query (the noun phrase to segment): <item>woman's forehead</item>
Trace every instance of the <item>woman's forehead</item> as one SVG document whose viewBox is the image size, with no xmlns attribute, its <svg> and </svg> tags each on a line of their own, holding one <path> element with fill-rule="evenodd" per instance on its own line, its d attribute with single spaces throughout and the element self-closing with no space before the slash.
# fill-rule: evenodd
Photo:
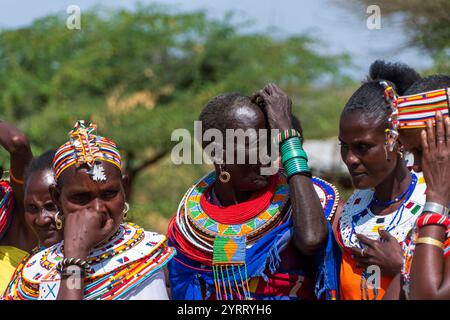
<svg viewBox="0 0 450 320">
<path fill-rule="evenodd" d="M 385 137 L 385 128 L 378 123 L 369 120 L 364 117 L 350 116 L 346 116 L 341 118 L 340 122 L 339 131 L 339 138 L 342 139 L 346 138 L 354 140 L 357 139 L 364 140 L 371 139 L 379 137 Z"/>
<path fill-rule="evenodd" d="M 108 184 L 115 183 L 120 183 L 122 178 L 120 170 L 114 165 L 104 161 L 102 161 L 96 164 L 97 168 L 102 168 L 103 173 L 107 179 L 104 181 L 94 181 L 92 177 L 91 170 L 93 170 L 86 165 L 82 165 L 78 167 L 75 165 L 70 167 L 63 172 L 62 173 L 58 180 L 58 184 L 63 185 L 69 184 L 74 185 L 88 185 L 92 183 Z"/>
</svg>

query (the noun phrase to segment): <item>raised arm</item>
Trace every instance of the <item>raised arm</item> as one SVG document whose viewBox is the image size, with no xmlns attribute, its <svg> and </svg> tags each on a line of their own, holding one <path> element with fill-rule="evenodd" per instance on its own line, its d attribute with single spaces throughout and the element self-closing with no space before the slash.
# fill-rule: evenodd
<svg viewBox="0 0 450 320">
<path fill-rule="evenodd" d="M 10 155 L 10 179 L 15 201 L 12 219 L 11 223 L 4 237 L 0 240 L 2 245 L 13 246 L 22 250 L 30 252 L 37 244 L 37 238 L 35 234 L 26 223 L 24 217 L 24 174 L 25 170 L 32 158 L 32 154 L 28 140 L 22 132 L 12 124 L 5 122 L 0 122 L 0 144 Z"/>
<path fill-rule="evenodd" d="M 438 223 L 434 224 L 428 224 L 433 219 L 429 219 L 423 226 L 419 228 L 419 236 L 414 253 L 411 271 L 410 299 L 433 299 L 437 300 L 446 299 L 450 299 L 450 261 L 444 257 L 442 244 L 445 240 L 446 227 Z M 423 154 L 422 157 L 422 167 L 427 186 L 426 200 L 427 204 L 437 204 L 429 210 L 424 210 L 424 214 L 434 214 L 434 217 L 440 218 L 437 214 L 443 213 L 434 211 L 439 211 L 439 206 L 448 207 L 450 200 L 450 119 L 446 118 L 444 123 L 441 112 L 436 115 L 436 128 L 433 128 L 432 123 L 428 121 L 426 130 L 422 131 L 421 142 Z"/>
<path fill-rule="evenodd" d="M 4 122 L 0 122 L 0 144 L 10 155 L 10 170 L 11 184 L 15 195 L 16 205 L 21 210 L 17 210 L 16 213 L 23 214 L 23 204 L 24 186 L 23 182 L 25 169 L 32 159 L 32 152 L 27 138 L 20 130 L 10 123 Z"/>
<path fill-rule="evenodd" d="M 300 252 L 307 255 L 311 255 L 322 248 L 326 244 L 328 228 L 323 209 L 310 177 L 300 174 L 295 174 L 289 179 L 290 195 L 294 228 L 294 243 Z M 278 87 L 274 84 L 269 84 L 253 95 L 252 99 L 255 101 L 258 97 L 262 99 L 265 111 L 267 115 L 270 128 L 281 130 L 292 129 L 292 103 L 289 97 Z"/>
</svg>

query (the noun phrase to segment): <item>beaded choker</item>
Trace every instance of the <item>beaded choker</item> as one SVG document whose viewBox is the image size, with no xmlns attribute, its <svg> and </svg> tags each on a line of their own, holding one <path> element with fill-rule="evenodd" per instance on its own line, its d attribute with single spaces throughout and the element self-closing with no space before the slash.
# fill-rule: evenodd
<svg viewBox="0 0 450 320">
<path fill-rule="evenodd" d="M 215 173 L 213 172 L 199 183 L 193 187 L 185 199 L 185 207 L 187 216 L 193 227 L 204 235 L 217 236 L 244 236 L 251 238 L 261 232 L 271 224 L 279 215 L 286 203 L 288 195 L 288 190 L 284 176 L 280 177 L 271 201 L 267 201 L 267 207 L 262 210 L 253 218 L 243 223 L 233 224 L 229 224 L 221 223 L 211 217 L 201 204 L 205 204 L 204 192 L 209 189 L 215 181 Z M 214 207 L 207 204 L 207 208 L 211 209 Z M 224 211 L 228 211 L 225 207 Z"/>
<path fill-rule="evenodd" d="M 374 193 L 373 198 L 373 204 L 384 207 L 387 207 L 393 204 L 398 202 L 406 196 L 406 195 L 411 193 L 415 186 L 414 180 L 411 176 L 411 180 L 408 186 L 408 187 L 403 193 L 392 200 L 385 202 L 382 201 L 377 198 L 376 193 Z"/>
</svg>

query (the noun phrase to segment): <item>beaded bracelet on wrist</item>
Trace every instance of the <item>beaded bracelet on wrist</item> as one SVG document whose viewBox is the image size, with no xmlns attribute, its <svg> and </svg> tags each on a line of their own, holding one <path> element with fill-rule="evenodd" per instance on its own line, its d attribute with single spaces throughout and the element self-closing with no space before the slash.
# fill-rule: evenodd
<svg viewBox="0 0 450 320">
<path fill-rule="evenodd" d="M 301 138 L 301 135 L 297 130 L 293 129 L 285 129 L 287 130 L 282 130 L 278 135 L 278 141 L 280 144 L 284 141 L 290 138 L 295 137 Z"/>
<path fill-rule="evenodd" d="M 447 229 L 450 225 L 450 219 L 447 217 L 439 214 L 433 213 L 435 214 L 429 213 L 431 214 L 427 214 L 420 216 L 417 222 L 417 227 L 420 228 L 425 226 L 434 225 L 439 225 L 444 227 Z"/>
<path fill-rule="evenodd" d="M 61 273 L 69 266 L 74 265 L 79 267 L 85 272 L 89 272 L 91 268 L 88 262 L 85 260 L 80 259 L 76 258 L 65 258 L 56 266 L 56 270 L 60 273 Z"/>
</svg>

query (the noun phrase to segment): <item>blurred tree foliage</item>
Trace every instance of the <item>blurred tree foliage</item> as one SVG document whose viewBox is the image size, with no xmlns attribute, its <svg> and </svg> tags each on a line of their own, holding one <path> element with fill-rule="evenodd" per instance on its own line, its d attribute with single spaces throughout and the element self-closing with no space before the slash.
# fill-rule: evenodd
<svg viewBox="0 0 450 320">
<path fill-rule="evenodd" d="M 433 68 L 427 73 L 450 73 L 450 0 L 435 0 L 431 1 L 415 0 L 380 0 L 376 1 L 370 0 L 352 0 L 350 8 L 354 9 L 354 5 L 361 6 L 367 6 L 375 4 L 380 6 L 382 18 L 386 17 L 401 16 L 403 23 L 402 25 L 405 32 L 409 37 L 409 45 L 421 48 L 425 50 L 433 57 L 435 64 Z M 348 5 L 348 0 L 344 3 Z M 340 0 L 342 4 L 345 1 Z"/>
<path fill-rule="evenodd" d="M 133 199 L 142 199 L 136 203 L 148 211 L 152 202 L 154 210 L 167 215 L 175 210 L 183 189 L 207 169 L 197 166 L 185 166 L 181 169 L 170 163 L 168 156 L 172 147 L 171 132 L 178 127 L 193 130 L 193 122 L 206 102 L 217 94 L 234 91 L 250 94 L 271 80 L 278 83 L 294 98 L 295 110 L 304 124 L 307 138 L 329 137 L 336 134 L 338 116 L 347 96 L 352 92 L 348 87 L 349 80 L 340 76 L 340 67 L 350 61 L 347 56 L 334 56 L 318 53 L 321 44 L 305 36 L 275 38 L 265 33 L 241 33 L 238 27 L 232 24 L 230 14 L 219 20 L 209 19 L 204 12 L 182 13 L 174 12 L 171 8 L 156 6 L 138 6 L 134 11 L 102 9 L 81 13 L 81 30 L 70 30 L 65 27 L 66 15 L 51 15 L 35 21 L 29 27 L 0 31 L 0 116 L 18 125 L 30 137 L 35 155 L 58 146 L 67 139 L 67 133 L 77 119 L 88 119 L 98 124 L 98 133 L 114 139 L 119 145 L 133 186 L 138 186 L 139 192 Z M 156 164 L 159 170 L 149 171 L 136 183 L 137 177 L 147 168 Z M 2 153 L 1 163 L 7 166 L 6 155 Z"/>
</svg>

